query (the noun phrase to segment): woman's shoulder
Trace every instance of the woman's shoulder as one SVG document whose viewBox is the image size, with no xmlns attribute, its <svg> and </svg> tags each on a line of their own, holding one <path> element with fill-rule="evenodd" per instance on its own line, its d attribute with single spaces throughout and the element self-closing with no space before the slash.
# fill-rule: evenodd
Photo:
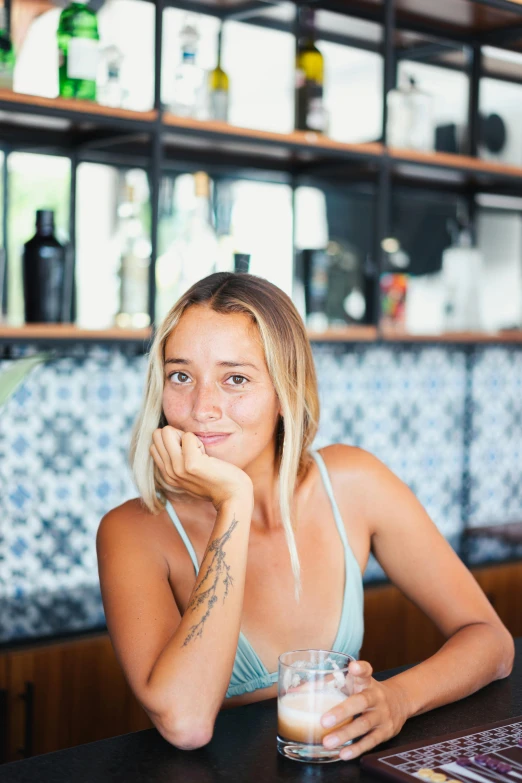
<svg viewBox="0 0 522 783">
<path fill-rule="evenodd" d="M 107 512 L 100 521 L 97 533 L 97 546 L 120 545 L 124 542 L 130 543 L 131 538 L 133 543 L 139 542 L 143 544 L 153 542 L 164 526 L 163 515 L 150 511 L 141 498 L 132 498 Z"/>
<path fill-rule="evenodd" d="M 334 443 L 322 448 L 318 452 L 322 456 L 330 475 L 337 478 L 346 480 L 351 478 L 359 480 L 364 476 L 369 477 L 384 466 L 382 462 L 370 452 L 362 448 L 346 444 L 338 443 Z"/>
<path fill-rule="evenodd" d="M 322 448 L 319 452 L 323 459 L 329 475 L 335 497 L 341 502 L 345 501 L 352 508 L 356 505 L 364 506 L 367 510 L 371 497 L 376 493 L 380 493 L 390 477 L 396 478 L 386 466 L 372 453 L 362 448 L 345 444 L 337 443 Z"/>
</svg>

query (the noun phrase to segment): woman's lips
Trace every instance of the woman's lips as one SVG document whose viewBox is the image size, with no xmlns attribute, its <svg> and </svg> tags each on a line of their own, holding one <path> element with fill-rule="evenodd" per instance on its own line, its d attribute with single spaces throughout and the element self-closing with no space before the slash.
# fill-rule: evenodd
<svg viewBox="0 0 522 783">
<path fill-rule="evenodd" d="M 201 440 L 204 445 L 211 445 L 221 443 L 225 441 L 229 436 L 230 438 L 231 433 L 217 434 L 210 434 L 202 435 L 204 434 L 199 435 L 196 433 L 197 437 Z"/>
</svg>

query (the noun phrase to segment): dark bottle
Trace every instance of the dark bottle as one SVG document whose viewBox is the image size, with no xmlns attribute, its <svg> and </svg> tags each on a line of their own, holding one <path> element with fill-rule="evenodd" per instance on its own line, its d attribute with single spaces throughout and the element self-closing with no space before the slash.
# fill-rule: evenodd
<svg viewBox="0 0 522 783">
<path fill-rule="evenodd" d="M 38 210 L 36 214 L 36 235 L 24 245 L 23 260 L 23 269 L 25 312 L 25 322 L 30 323 L 58 323 L 67 320 L 65 296 L 66 260 L 65 247 L 54 237 L 54 212 L 50 210 Z"/>
<path fill-rule="evenodd" d="M 324 60 L 321 53 L 316 46 L 315 41 L 314 10 L 306 6 L 302 6 L 297 9 L 298 17 L 298 40 L 296 52 L 295 73 L 295 129 L 327 133 L 327 117 L 323 100 Z"/>
<path fill-rule="evenodd" d="M 242 253 L 234 253 L 234 271 L 237 273 L 249 273 L 250 259 L 251 258 L 250 254 Z"/>
</svg>

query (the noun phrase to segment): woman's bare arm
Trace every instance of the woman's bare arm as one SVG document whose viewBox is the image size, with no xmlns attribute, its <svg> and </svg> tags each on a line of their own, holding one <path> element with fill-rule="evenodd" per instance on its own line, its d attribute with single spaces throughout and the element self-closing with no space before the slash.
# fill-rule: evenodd
<svg viewBox="0 0 522 783">
<path fill-rule="evenodd" d="M 408 716 L 416 715 L 467 696 L 494 680 L 507 676 L 512 669 L 514 654 L 513 640 L 476 581 L 437 528 L 411 490 L 379 460 L 367 452 L 354 448 L 349 459 L 354 460 L 353 452 L 357 451 L 356 460 L 360 474 L 357 484 L 361 510 L 369 526 L 375 555 L 392 582 L 435 623 L 447 640 L 435 654 L 422 663 L 390 680 L 405 694 Z"/>
<path fill-rule="evenodd" d="M 206 744 L 211 738 L 215 719 L 224 697 L 231 675 L 239 635 L 253 498 L 251 490 L 245 489 L 224 502 L 219 508 L 216 520 L 186 612 L 181 618 L 170 587 L 168 566 L 159 546 L 152 541 L 144 512 L 129 512 L 129 503 L 109 513 L 101 522 L 97 538 L 99 572 L 107 624 L 116 653 L 132 690 L 162 735 L 171 743 L 182 748 L 193 748 Z"/>
</svg>

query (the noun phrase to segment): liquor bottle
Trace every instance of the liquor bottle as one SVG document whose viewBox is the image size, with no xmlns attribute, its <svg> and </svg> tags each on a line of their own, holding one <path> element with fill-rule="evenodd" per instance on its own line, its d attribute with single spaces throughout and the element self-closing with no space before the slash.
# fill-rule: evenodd
<svg viewBox="0 0 522 783">
<path fill-rule="evenodd" d="M 67 320 L 70 312 L 70 303 L 65 301 L 66 279 L 66 254 L 64 246 L 54 237 L 54 212 L 50 210 L 38 210 L 36 214 L 36 235 L 24 245 L 23 258 L 23 277 L 25 308 L 25 322 L 30 323 L 40 323 L 44 322 L 59 323 Z"/>
<path fill-rule="evenodd" d="M 57 35 L 59 52 L 59 94 L 63 97 L 91 100 L 96 101 L 96 83 L 99 53 L 99 37 L 97 20 L 95 12 L 89 8 L 86 3 L 74 1 L 63 10 L 60 16 Z"/>
<path fill-rule="evenodd" d="M 211 119 L 227 122 L 228 118 L 229 84 L 229 79 L 221 65 L 222 35 L 222 30 L 220 29 L 218 40 L 217 66 L 209 73 L 209 114 Z"/>
<path fill-rule="evenodd" d="M 8 29 L 5 7 L 0 7 L 0 88 L 13 90 L 13 76 L 15 61 L 15 55 Z"/>
<path fill-rule="evenodd" d="M 205 73 L 197 64 L 197 47 L 199 39 L 199 34 L 197 28 L 187 20 L 184 25 L 180 35 L 181 39 L 181 61 L 175 71 L 172 98 L 169 107 L 172 112 L 179 116 L 199 118 L 203 118 L 206 110 L 205 103 Z"/>
<path fill-rule="evenodd" d="M 123 106 L 127 97 L 128 91 L 123 86 L 121 78 L 121 67 L 123 59 L 123 55 L 119 48 L 114 45 L 110 45 L 102 50 L 101 57 L 104 63 L 106 72 L 104 83 L 98 87 L 98 102 L 102 105 L 110 107 L 119 108 Z"/>
<path fill-rule="evenodd" d="M 115 319 L 116 326 L 131 328 L 147 327 L 150 323 L 150 316 L 148 311 L 149 272 L 151 247 L 149 237 L 145 235 L 140 214 L 140 205 L 137 200 L 134 185 L 126 183 L 124 187 L 124 198 L 119 208 L 122 249 L 120 264 L 120 300 L 119 311 Z"/>
<path fill-rule="evenodd" d="M 327 132 L 327 116 L 324 105 L 323 98 L 324 65 L 323 56 L 315 45 L 314 10 L 306 6 L 300 6 L 297 11 L 298 15 L 299 33 L 296 54 L 296 65 L 295 74 L 296 78 L 295 93 L 295 129 L 313 131 L 323 133 Z"/>
<path fill-rule="evenodd" d="M 178 296 L 182 295 L 190 286 L 199 280 L 216 271 L 219 259 L 219 247 L 213 221 L 210 198 L 210 181 L 208 176 L 205 172 L 201 171 L 195 173 L 193 178 L 195 199 L 182 235 L 179 249 L 182 259 L 178 289 Z"/>
</svg>

